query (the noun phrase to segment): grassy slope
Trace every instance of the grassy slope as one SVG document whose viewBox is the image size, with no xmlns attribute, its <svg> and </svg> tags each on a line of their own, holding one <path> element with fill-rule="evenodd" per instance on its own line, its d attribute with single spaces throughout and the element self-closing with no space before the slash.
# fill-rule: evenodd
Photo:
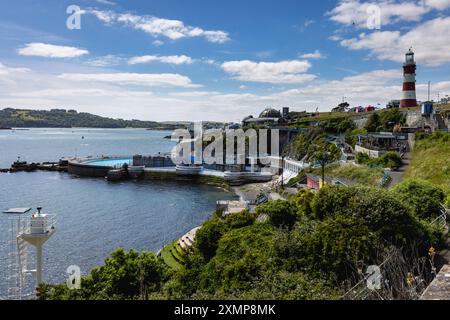
<svg viewBox="0 0 450 320">
<path fill-rule="evenodd" d="M 343 165 L 332 168 L 328 172 L 329 175 L 339 178 L 348 179 L 362 185 L 373 186 L 379 186 L 380 180 L 383 178 L 384 174 L 383 170 L 375 168 L 370 168 L 366 166 Z"/>
<path fill-rule="evenodd" d="M 175 241 L 167 245 L 161 250 L 160 254 L 165 263 L 171 268 L 175 270 L 179 270 L 182 266 L 174 257 L 175 254 L 178 259 L 182 260 L 181 256 L 177 251 L 177 241 Z"/>
<path fill-rule="evenodd" d="M 369 168 L 368 166 L 360 165 L 362 166 L 352 165 L 330 164 L 332 165 L 327 166 L 325 174 L 332 177 L 350 180 L 360 185 L 371 186 L 375 187 L 379 186 L 380 182 L 384 175 L 383 169 L 373 168 Z M 313 169 L 313 173 L 321 177 L 321 169 L 319 168 L 314 170 Z"/>
<path fill-rule="evenodd" d="M 445 190 L 447 194 L 450 194 L 450 143 L 444 143 L 439 141 L 431 142 L 426 140 L 417 142 L 412 156 L 412 160 L 406 173 L 406 177 L 423 179 L 441 187 Z"/>
</svg>

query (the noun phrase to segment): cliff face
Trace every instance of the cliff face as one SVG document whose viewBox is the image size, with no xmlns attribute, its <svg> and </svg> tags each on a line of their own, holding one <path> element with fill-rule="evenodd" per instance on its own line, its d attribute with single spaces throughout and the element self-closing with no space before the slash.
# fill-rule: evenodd
<svg viewBox="0 0 450 320">
<path fill-rule="evenodd" d="M 430 127 L 433 131 L 440 130 L 449 130 L 450 124 L 449 119 L 443 114 L 438 113 L 429 115 L 430 116 L 424 116 L 420 110 L 414 111 L 408 110 L 406 116 L 406 122 L 409 127 L 418 128 Z"/>
</svg>

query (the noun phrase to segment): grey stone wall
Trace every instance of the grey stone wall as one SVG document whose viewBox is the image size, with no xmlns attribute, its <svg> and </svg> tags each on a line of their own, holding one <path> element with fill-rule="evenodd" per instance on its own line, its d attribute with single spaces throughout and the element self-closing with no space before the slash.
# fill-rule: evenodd
<svg viewBox="0 0 450 320">
<path fill-rule="evenodd" d="M 174 167 L 175 165 L 169 156 L 148 156 L 137 155 L 133 156 L 133 165 L 136 166 L 144 166 L 150 168 Z"/>
</svg>

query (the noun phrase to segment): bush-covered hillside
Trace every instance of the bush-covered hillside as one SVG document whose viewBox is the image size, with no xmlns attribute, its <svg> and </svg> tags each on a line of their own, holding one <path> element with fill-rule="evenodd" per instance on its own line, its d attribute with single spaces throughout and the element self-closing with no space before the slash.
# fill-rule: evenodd
<svg viewBox="0 0 450 320">
<path fill-rule="evenodd" d="M 128 127 L 139 128 L 164 129 L 173 129 L 173 125 L 160 124 L 156 122 L 150 121 L 128 120 L 107 118 L 87 113 L 79 113 L 74 110 L 54 109 L 50 111 L 40 110 L 27 110 L 6 108 L 0 111 L 0 127 L 11 127 L 15 128 L 28 127 L 63 128 L 81 127 L 96 128 L 124 128 Z"/>
<path fill-rule="evenodd" d="M 406 197 L 399 198 L 396 192 L 374 188 L 329 186 L 314 194 L 304 190 L 284 201 L 279 200 L 259 206 L 256 214 L 244 212 L 223 217 L 218 212 L 198 231 L 192 252 L 184 256 L 183 268 L 171 269 L 164 266 L 163 260 L 150 253 L 116 251 L 105 262 L 104 266 L 93 270 L 89 275 L 82 278 L 82 290 L 70 290 L 64 285 L 45 285 L 41 287 L 42 299 L 306 299 L 341 299 L 349 289 L 361 281 L 368 266 L 383 264 L 384 276 L 390 286 L 377 293 L 389 298 L 408 299 L 417 298 L 419 288 L 407 282 L 409 274 L 428 283 L 431 263 L 428 254 L 431 247 L 438 248 L 441 242 L 442 230 L 421 217 L 430 217 L 436 197 L 434 192 L 424 192 L 421 202 L 410 203 L 409 199 L 424 190 L 420 182 L 413 187 L 406 185 L 399 189 Z"/>
</svg>

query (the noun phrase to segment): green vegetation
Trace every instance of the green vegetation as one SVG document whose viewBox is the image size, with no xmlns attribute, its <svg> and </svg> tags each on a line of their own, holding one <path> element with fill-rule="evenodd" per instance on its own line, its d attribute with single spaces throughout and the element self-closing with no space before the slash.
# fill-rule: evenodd
<svg viewBox="0 0 450 320">
<path fill-rule="evenodd" d="M 441 207 L 445 200 L 445 194 L 443 190 L 426 181 L 423 181 L 415 179 L 407 179 L 395 187 L 393 190 L 397 195 L 398 198 L 408 204 L 416 216 L 420 217 L 422 219 L 434 219 L 440 215 Z M 427 201 L 423 201 L 423 199 L 427 199 Z"/>
<path fill-rule="evenodd" d="M 383 168 L 390 168 L 388 169 L 396 170 L 400 168 L 403 162 L 399 154 L 395 152 L 388 152 L 384 154 L 379 158 L 371 159 L 366 153 L 360 152 L 355 155 L 356 161 L 359 164 L 365 164 L 371 166 L 377 166 Z"/>
<path fill-rule="evenodd" d="M 358 141 L 358 135 L 361 134 L 367 133 L 367 130 L 365 129 L 355 129 L 351 131 L 348 131 L 345 135 L 345 142 L 352 146 L 354 148 Z"/>
<path fill-rule="evenodd" d="M 280 200 L 276 200 L 278 201 L 273 201 L 259 206 L 256 211 L 259 214 L 267 214 L 269 217 L 271 223 L 275 226 L 281 228 L 287 228 L 291 229 L 296 222 L 297 218 L 297 214 L 294 209 L 294 207 L 288 202 Z"/>
<path fill-rule="evenodd" d="M 359 185 L 376 187 L 380 186 L 380 183 L 384 175 L 384 170 L 378 166 L 354 165 L 345 165 L 337 163 L 332 163 L 325 167 L 326 176 L 347 180 Z M 310 169 L 304 170 L 295 177 L 291 179 L 288 183 L 288 186 L 305 179 L 307 174 L 310 173 L 320 176 L 322 173 L 322 169 L 318 168 L 319 169 Z"/>
<path fill-rule="evenodd" d="M 350 132 L 357 129 L 354 121 L 348 118 L 334 118 L 336 119 L 332 119 L 321 122 L 320 127 L 322 127 L 325 132 L 327 133 L 331 133 L 338 134 L 343 133 Z"/>
<path fill-rule="evenodd" d="M 289 152 L 291 156 L 296 159 L 303 159 L 305 156 L 310 155 L 314 152 L 314 147 L 317 141 L 325 139 L 325 135 L 322 129 L 311 129 L 304 133 L 299 134 L 295 139 L 291 145 L 289 146 L 290 148 Z"/>
<path fill-rule="evenodd" d="M 314 161 L 318 161 L 326 155 L 328 160 L 334 160 L 340 157 L 341 151 L 333 144 L 326 142 L 326 134 L 323 129 L 317 128 L 309 130 L 305 133 L 302 133 L 298 135 L 290 146 L 289 154 L 294 158 L 299 159 L 304 159 L 302 158 L 307 157 Z"/>
<path fill-rule="evenodd" d="M 334 164 L 327 167 L 326 171 L 328 175 L 334 177 L 343 179 L 347 179 L 361 185 L 370 186 L 376 187 L 380 185 L 380 182 L 384 175 L 384 171 L 382 169 L 375 167 L 371 168 L 367 166 L 343 165 Z"/>
<path fill-rule="evenodd" d="M 98 128 L 146 128 L 158 130 L 172 130 L 180 126 L 169 124 L 164 124 L 151 121 L 128 120 L 107 118 L 87 113 L 79 113 L 75 110 L 55 109 L 49 111 L 41 110 L 24 110 L 7 108 L 0 111 L 0 127 L 12 127 L 16 128 L 25 127 L 56 128 L 73 128 L 77 127 Z"/>
<path fill-rule="evenodd" d="M 450 133 L 437 132 L 432 134 L 428 134 L 420 133 L 416 134 L 416 141 L 412 156 L 412 160 L 406 172 L 406 177 L 413 178 L 419 178 L 427 181 L 441 188 L 446 192 L 449 197 L 450 193 Z"/>
<path fill-rule="evenodd" d="M 430 246 L 439 247 L 442 232 L 417 215 L 421 212 L 409 204 L 409 198 L 398 199 L 397 192 L 365 187 L 347 187 L 327 186 L 315 194 L 304 190 L 284 201 L 269 202 L 257 208 L 258 215 L 267 215 L 270 219 L 257 219 L 252 213 L 244 212 L 223 217 L 217 212 L 198 232 L 191 253 L 185 256 L 184 265 L 178 269 L 167 268 L 161 259 L 150 253 L 141 253 L 117 251 L 105 261 L 105 266 L 92 270 L 90 275 L 83 277 L 81 290 L 69 290 L 63 285 L 44 285 L 42 289 L 42 299 L 251 299 L 338 299 L 352 286 L 362 279 L 359 270 L 364 270 L 370 265 L 380 265 L 395 247 L 407 258 L 417 255 L 426 259 Z M 394 294 L 399 295 L 406 286 L 402 269 L 396 278 L 389 278 Z M 427 192 L 422 196 L 423 208 L 432 207 L 436 194 Z M 417 188 L 410 192 L 418 192 Z"/>
<path fill-rule="evenodd" d="M 160 255 L 164 262 L 171 268 L 177 270 L 181 268 L 184 262 L 184 256 L 183 258 L 184 253 L 180 252 L 178 248 L 179 248 L 177 241 L 175 241 L 167 245 L 161 250 Z"/>
<path fill-rule="evenodd" d="M 109 300 L 147 298 L 160 291 L 170 275 L 170 271 L 162 260 L 156 257 L 153 253 L 147 252 L 139 253 L 133 250 L 126 252 L 122 249 L 116 249 L 105 261 L 104 266 L 92 269 L 89 275 L 81 277 L 81 290 L 69 290 L 65 284 L 57 285 L 41 285 L 41 299 L 50 299 L 55 298 L 63 300 L 82 300 L 86 299 Z"/>
<path fill-rule="evenodd" d="M 406 122 L 406 118 L 404 114 L 403 115 L 398 108 L 396 108 L 385 110 L 373 113 L 369 118 L 364 128 L 369 132 L 392 132 L 397 124 L 404 125 Z"/>
</svg>

